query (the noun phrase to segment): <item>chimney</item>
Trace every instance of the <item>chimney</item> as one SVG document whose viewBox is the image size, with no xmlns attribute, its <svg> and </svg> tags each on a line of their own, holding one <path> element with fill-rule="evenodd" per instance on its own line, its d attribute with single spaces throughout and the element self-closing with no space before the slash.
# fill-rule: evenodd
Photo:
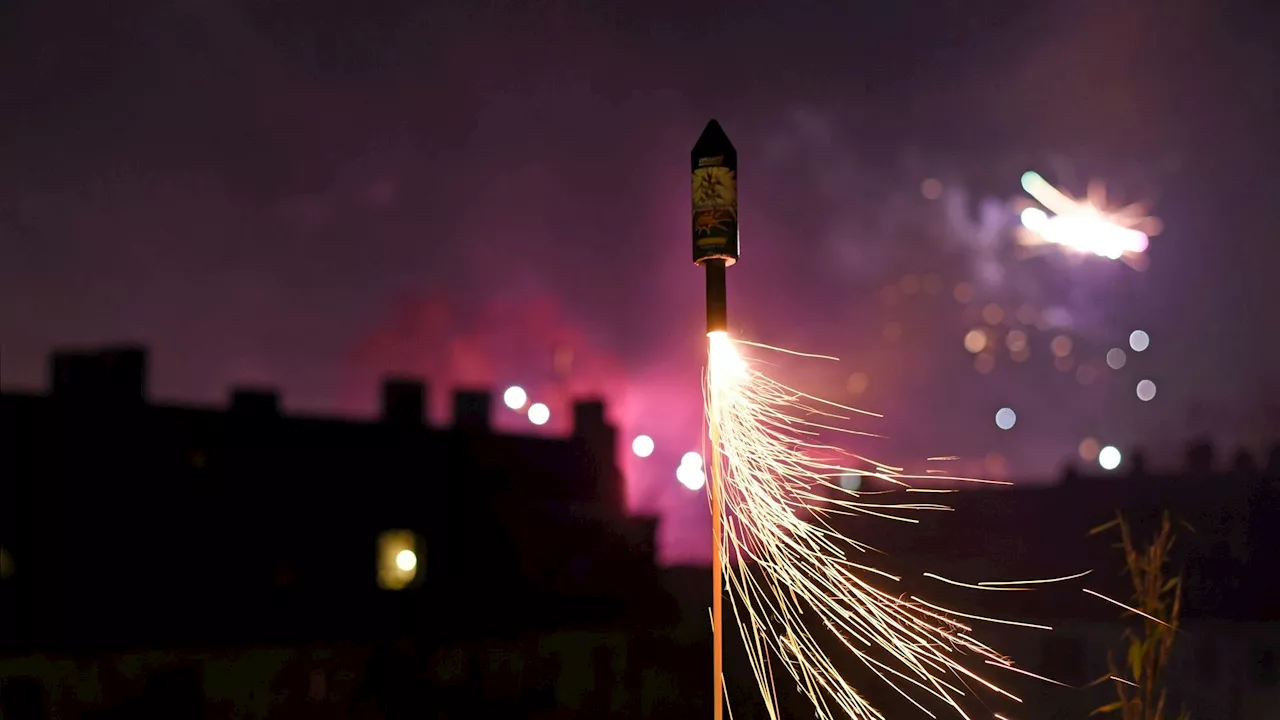
<svg viewBox="0 0 1280 720">
<path fill-rule="evenodd" d="M 1061 482 L 1064 484 L 1072 484 L 1078 482 L 1080 479 L 1080 474 L 1077 465 L 1073 462 L 1068 462 L 1063 468 L 1061 478 Z"/>
<path fill-rule="evenodd" d="M 134 346 L 105 349 L 99 355 L 99 361 L 102 365 L 103 379 L 107 392 L 110 396 L 121 400 L 140 401 L 144 400 L 146 394 L 147 372 L 147 352 L 145 348 Z"/>
<path fill-rule="evenodd" d="M 1135 477 L 1145 477 L 1147 473 L 1145 454 L 1142 450 L 1136 449 L 1130 453 L 1128 463 L 1129 475 Z"/>
<path fill-rule="evenodd" d="M 94 373 L 96 366 L 93 356 L 83 353 L 64 353 L 55 353 L 51 359 L 52 391 L 54 395 L 64 397 L 89 392 L 94 383 Z"/>
<path fill-rule="evenodd" d="M 454 427 L 472 430 L 489 430 L 490 424 L 491 394 L 487 391 L 465 390 L 457 390 L 454 394 Z"/>
<path fill-rule="evenodd" d="M 278 396 L 274 390 L 243 388 L 233 390 L 231 397 L 230 412 L 240 416 L 257 418 L 274 417 L 279 415 Z"/>
<path fill-rule="evenodd" d="M 1214 447 L 1211 441 L 1203 438 L 1192 442 L 1188 445 L 1185 456 L 1186 469 L 1192 473 L 1203 475 L 1212 474 L 1214 466 Z"/>
<path fill-rule="evenodd" d="M 598 435 L 603 432 L 609 432 L 613 429 L 607 424 L 605 414 L 605 404 L 599 400 L 587 400 L 576 402 L 573 407 L 573 436 L 578 437 L 590 437 Z"/>
<path fill-rule="evenodd" d="M 1233 470 L 1237 475 L 1244 476 L 1255 476 L 1258 472 L 1258 466 L 1254 456 L 1245 446 L 1238 449 L 1233 461 Z"/>
<path fill-rule="evenodd" d="M 87 397 L 96 400 L 119 402 L 141 402 L 145 399 L 147 375 L 147 350 L 139 346 L 121 346 L 93 352 L 57 353 L 52 356 L 52 391 L 57 396 Z"/>
<path fill-rule="evenodd" d="M 389 378 L 384 381 L 382 389 L 382 419 L 384 423 L 400 426 L 422 426 L 425 422 L 427 392 L 425 383 L 416 380 L 397 378 Z"/>
<path fill-rule="evenodd" d="M 621 475 L 618 469 L 616 454 L 617 431 L 606 420 L 605 404 L 599 400 L 585 400 L 574 403 L 572 436 L 580 442 L 585 452 L 586 466 L 596 483 L 594 498 L 601 508 L 611 513 L 621 513 L 625 511 Z"/>
</svg>

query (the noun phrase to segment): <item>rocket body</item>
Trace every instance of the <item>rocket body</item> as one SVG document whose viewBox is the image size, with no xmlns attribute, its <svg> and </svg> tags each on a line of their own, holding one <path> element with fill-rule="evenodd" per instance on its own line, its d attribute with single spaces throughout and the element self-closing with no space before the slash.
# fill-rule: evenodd
<svg viewBox="0 0 1280 720">
<path fill-rule="evenodd" d="M 713 119 L 707 125 L 691 152 L 693 261 L 707 270 L 707 332 L 727 332 L 726 268 L 736 262 L 739 256 L 737 166 L 736 150 L 718 123 Z"/>
<path fill-rule="evenodd" d="M 693 260 L 702 265 L 706 260 L 719 259 L 732 266 L 739 256 L 737 173 L 737 161 L 736 150 L 716 120 L 710 120 L 691 152 Z"/>
</svg>

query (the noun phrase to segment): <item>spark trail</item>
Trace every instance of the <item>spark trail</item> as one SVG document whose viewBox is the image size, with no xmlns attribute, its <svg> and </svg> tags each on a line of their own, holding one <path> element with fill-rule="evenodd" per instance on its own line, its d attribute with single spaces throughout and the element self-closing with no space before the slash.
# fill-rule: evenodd
<svg viewBox="0 0 1280 720">
<path fill-rule="evenodd" d="M 861 559 L 872 548 L 837 531 L 830 522 L 836 515 L 867 515 L 913 523 L 917 512 L 950 509 L 936 504 L 870 502 L 867 493 L 842 489 L 836 478 L 847 471 L 871 475 L 906 488 L 916 476 L 829 445 L 822 438 L 832 432 L 871 435 L 841 426 L 854 415 L 876 415 L 825 401 L 780 384 L 759 372 L 738 348 L 761 347 L 732 340 L 723 332 L 711 332 L 705 388 L 706 413 L 710 424 L 713 517 L 721 518 L 717 561 L 724 566 L 726 593 L 739 625 L 755 679 L 773 718 L 780 717 L 775 682 L 789 676 L 812 703 L 819 718 L 851 717 L 860 720 L 885 717 L 836 667 L 850 654 L 868 671 L 931 717 L 938 717 L 928 707 L 948 707 L 961 717 L 971 718 L 959 700 L 980 691 L 1022 701 L 973 669 L 993 667 L 1038 678 L 974 637 L 973 629 L 959 618 L 1008 623 L 997 619 L 964 614 L 880 589 L 900 579 Z M 838 453 L 849 463 L 820 459 Z M 773 673 L 779 663 L 787 675 Z"/>
</svg>

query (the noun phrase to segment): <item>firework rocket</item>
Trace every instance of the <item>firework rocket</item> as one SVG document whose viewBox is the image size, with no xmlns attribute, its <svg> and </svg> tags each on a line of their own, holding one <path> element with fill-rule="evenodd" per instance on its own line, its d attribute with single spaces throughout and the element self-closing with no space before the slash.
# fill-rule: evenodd
<svg viewBox="0 0 1280 720">
<path fill-rule="evenodd" d="M 728 336 L 726 285 L 726 268 L 736 262 L 739 254 L 738 243 L 737 160 L 735 149 L 716 120 L 711 119 L 691 151 L 693 260 L 706 268 L 706 298 L 707 332 L 713 343 Z M 722 540 L 724 507 L 723 482 L 716 408 L 712 405 L 709 412 L 711 450 L 709 500 L 712 512 L 712 550 L 713 702 L 713 720 L 722 720 L 724 709 L 723 664 L 723 553 Z"/>
<path fill-rule="evenodd" d="M 737 179 L 737 161 L 736 150 L 717 121 L 712 118 L 691 151 L 693 261 L 706 268 L 707 332 L 727 332 L 726 268 L 737 261 L 739 253 Z"/>
</svg>

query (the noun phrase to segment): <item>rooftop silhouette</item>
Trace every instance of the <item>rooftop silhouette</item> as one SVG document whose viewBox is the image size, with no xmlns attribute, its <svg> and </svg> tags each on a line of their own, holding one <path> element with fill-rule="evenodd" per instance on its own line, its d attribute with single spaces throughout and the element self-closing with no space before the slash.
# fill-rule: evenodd
<svg viewBox="0 0 1280 720">
<path fill-rule="evenodd" d="M 500 434 L 490 427 L 491 393 L 478 389 L 455 393 L 453 424 L 438 428 L 425 422 L 428 387 L 416 378 L 387 379 L 381 417 L 371 421 L 285 415 L 272 389 L 236 388 L 224 409 L 155 404 L 147 401 L 147 350 L 126 346 L 52 356 L 52 386 L 47 394 L 3 394 L 0 404 L 0 538 L 11 578 L 0 587 L 0 645 L 11 651 L 98 649 L 363 638 L 406 632 L 433 634 L 611 622 L 656 610 L 655 519 L 627 515 L 614 433 L 598 400 L 574 404 L 572 432 L 564 439 Z"/>
<path fill-rule="evenodd" d="M 78 676 L 95 677 L 142 653 L 166 659 L 138 697 L 121 681 L 94 703 L 62 705 L 71 713 L 90 705 L 126 717 L 201 716 L 201 703 L 251 703 L 252 686 L 228 686 L 223 702 L 212 696 L 222 664 L 244 662 L 258 681 L 298 691 L 291 716 L 306 717 L 317 707 L 306 699 L 347 675 L 360 679 L 331 693 L 335 703 L 358 703 L 370 693 L 396 696 L 401 707 L 505 708 L 510 717 L 567 717 L 596 705 L 624 708 L 638 717 L 702 716 L 708 704 L 708 568 L 655 566 L 655 519 L 627 513 L 612 428 L 600 401 L 578 402 L 567 437 L 530 437 L 496 432 L 489 421 L 494 396 L 477 388 L 454 393 L 452 423 L 429 424 L 427 383 L 407 376 L 384 380 L 381 416 L 367 420 L 289 416 L 271 388 L 234 388 L 224 408 L 155 404 L 148 399 L 146 349 L 123 346 L 53 356 L 47 393 L 0 393 L 0 656 L 24 659 L 27 675 L 4 677 L 3 709 L 46 707 L 55 683 L 52 662 L 78 663 Z M 886 553 L 872 564 L 898 577 L 892 590 L 993 617 L 1054 625 L 1055 632 L 1029 646 L 1026 632 L 998 626 L 981 634 L 1032 670 L 1079 683 L 1096 676 L 1118 631 L 1119 608 L 1080 592 L 1080 584 L 1123 602 L 1130 594 L 1112 538 L 1085 538 L 1088 529 L 1124 512 L 1140 543 L 1164 510 L 1182 522 L 1174 563 L 1187 579 L 1183 614 L 1190 630 L 1227 623 L 1245 630 L 1213 651 L 1230 658 L 1259 652 L 1253 635 L 1274 624 L 1276 512 L 1280 507 L 1280 468 L 1275 451 L 1262 467 L 1243 455 L 1218 469 L 1210 445 L 1189 445 L 1185 469 L 1162 475 L 1131 459 L 1114 473 L 1092 476 L 1070 467 L 1058 485 L 966 490 L 940 499 L 955 511 L 919 513 L 918 525 L 868 517 L 832 518 L 835 528 Z M 736 716 L 763 717 L 736 632 L 729 632 L 727 654 Z M 929 578 L 928 572 L 964 582 L 1056 577 L 1093 570 L 1081 580 L 1032 592 L 978 593 Z M 879 707 L 894 708 L 895 696 L 842 654 L 837 658 Z M 1028 701 L 1096 707 L 1087 696 L 1049 687 L 1026 690 Z M 780 685 L 785 707 L 806 713 L 804 700 Z M 459 657 L 466 682 L 439 679 Z M 492 665 L 493 656 L 529 669 L 514 673 Z M 589 647 L 590 663 L 573 660 Z"/>
</svg>

